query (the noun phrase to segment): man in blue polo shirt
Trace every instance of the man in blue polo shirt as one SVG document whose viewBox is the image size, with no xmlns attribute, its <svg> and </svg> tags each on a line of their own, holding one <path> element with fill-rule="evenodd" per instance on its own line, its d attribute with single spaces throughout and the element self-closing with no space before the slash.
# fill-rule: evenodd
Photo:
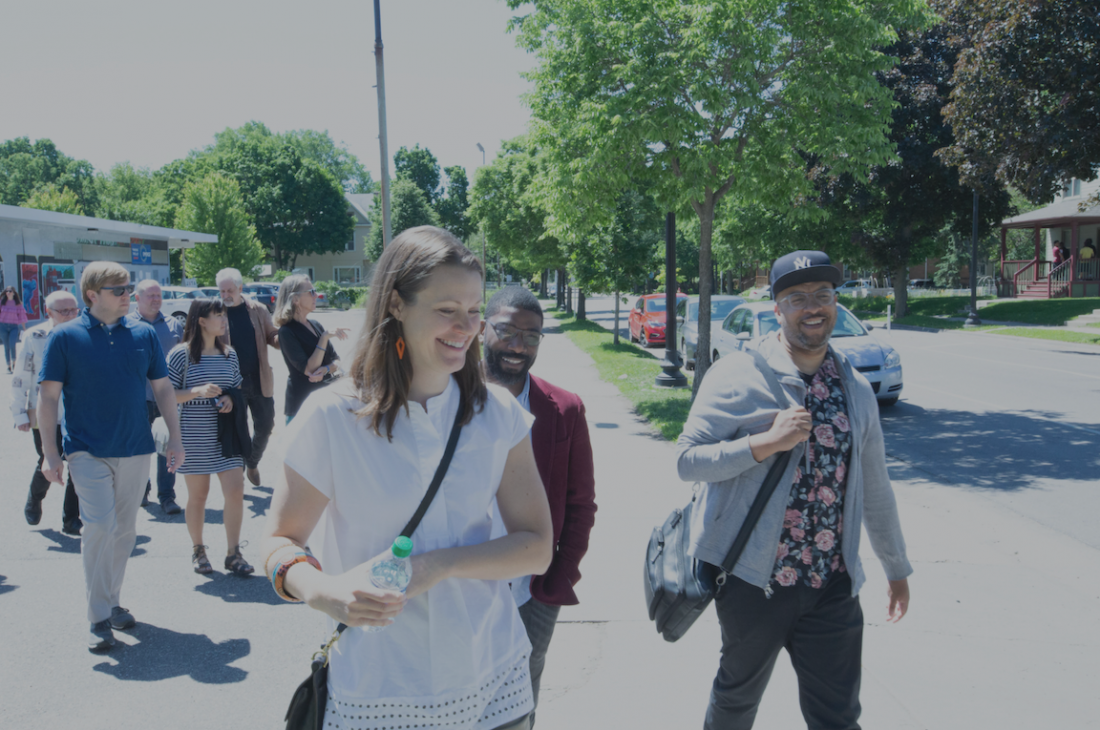
<svg viewBox="0 0 1100 730">
<path fill-rule="evenodd" d="M 41 429 L 50 434 L 56 429 L 59 399 L 64 398 L 64 450 L 80 504 L 83 523 L 82 554 L 91 631 L 88 646 L 91 651 L 106 651 L 116 644 L 111 630 L 133 628 L 135 619 L 119 602 L 126 564 L 136 542 L 136 519 L 155 448 L 147 416 L 145 386 L 148 379 L 170 433 L 166 458 L 171 473 L 183 464 L 185 455 L 180 436 L 174 391 L 169 381 L 165 357 L 155 331 L 149 325 L 126 319 L 132 287 L 128 272 L 116 262 L 94 262 L 84 270 L 81 280 L 81 294 L 87 307 L 80 317 L 55 330 L 48 341 L 39 377 L 40 386 L 38 416 Z M 54 440 L 45 439 L 43 473 L 50 481 L 61 483 L 62 460 Z"/>
</svg>

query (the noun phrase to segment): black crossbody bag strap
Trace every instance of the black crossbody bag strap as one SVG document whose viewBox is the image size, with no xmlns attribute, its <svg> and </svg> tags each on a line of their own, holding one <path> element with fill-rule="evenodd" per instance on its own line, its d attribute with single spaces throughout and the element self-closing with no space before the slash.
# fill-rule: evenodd
<svg viewBox="0 0 1100 730">
<path fill-rule="evenodd" d="M 720 567 L 724 573 L 731 574 L 759 519 L 788 465 L 791 457 L 791 450 L 780 454 L 769 470 L 732 545 Z M 757 367 L 764 376 L 777 401 L 778 405 L 782 408 L 789 404 L 790 400 L 782 389 L 772 369 L 758 350 L 745 350 L 753 356 Z"/>
<path fill-rule="evenodd" d="M 464 409 L 464 399 L 460 399 L 459 405 L 443 456 L 426 493 L 413 516 L 399 535 L 411 538 L 437 493 L 448 469 L 456 448 L 462 426 L 461 420 Z M 345 623 L 340 623 L 336 630 L 337 634 L 342 633 L 347 627 Z"/>
</svg>

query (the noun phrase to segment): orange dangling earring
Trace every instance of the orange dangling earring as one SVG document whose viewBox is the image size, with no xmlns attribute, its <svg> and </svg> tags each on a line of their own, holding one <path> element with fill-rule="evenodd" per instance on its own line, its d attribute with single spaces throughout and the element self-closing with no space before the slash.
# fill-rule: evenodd
<svg viewBox="0 0 1100 730">
<path fill-rule="evenodd" d="M 403 336 L 399 336 L 395 344 L 399 359 L 399 360 L 403 359 L 404 354 L 406 345 Z"/>
</svg>

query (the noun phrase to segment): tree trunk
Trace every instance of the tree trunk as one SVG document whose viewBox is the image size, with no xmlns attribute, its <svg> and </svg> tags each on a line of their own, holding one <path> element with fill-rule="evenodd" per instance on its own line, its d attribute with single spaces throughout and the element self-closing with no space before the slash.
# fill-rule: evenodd
<svg viewBox="0 0 1100 730">
<path fill-rule="evenodd" d="M 578 288 L 577 295 L 577 305 L 576 316 L 578 321 L 586 321 L 585 294 L 583 290 Z"/>
<path fill-rule="evenodd" d="M 617 346 L 619 343 L 619 333 L 620 311 L 620 292 L 615 290 L 614 297 L 615 295 L 614 317 L 613 340 L 613 344 Z"/>
<path fill-rule="evenodd" d="M 276 244 L 272 249 L 273 273 L 283 268 L 282 265 L 282 255 L 280 247 Z"/>
<path fill-rule="evenodd" d="M 574 313 L 573 300 L 573 287 L 570 285 L 566 287 L 566 312 L 571 315 Z"/>
<path fill-rule="evenodd" d="M 547 299 L 547 284 L 549 276 L 549 269 L 544 269 L 540 278 L 539 291 L 539 299 Z"/>
<path fill-rule="evenodd" d="M 564 267 L 562 267 L 557 269 L 557 278 L 556 295 L 557 307 L 559 311 L 565 311 L 565 278 Z"/>
<path fill-rule="evenodd" d="M 893 281 L 893 287 L 895 299 L 894 304 L 894 317 L 905 317 L 908 313 L 908 302 L 907 285 L 908 265 L 901 264 L 891 273 Z"/>
<path fill-rule="evenodd" d="M 717 201 L 709 193 L 697 210 L 700 221 L 699 298 L 699 312 L 697 330 L 697 346 L 695 356 L 695 367 L 692 394 L 694 398 L 710 364 L 711 348 L 712 239 L 714 215 Z"/>
</svg>

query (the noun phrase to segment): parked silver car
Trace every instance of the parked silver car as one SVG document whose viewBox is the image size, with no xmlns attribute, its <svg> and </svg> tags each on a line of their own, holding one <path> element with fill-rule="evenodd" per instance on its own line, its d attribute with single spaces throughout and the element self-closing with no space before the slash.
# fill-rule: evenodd
<svg viewBox="0 0 1100 730">
<path fill-rule="evenodd" d="M 843 306 L 837 303 L 837 320 L 830 341 L 834 349 L 843 353 L 871 384 L 880 405 L 891 406 L 897 402 L 903 390 L 902 368 L 900 354 L 890 346 L 869 333 L 868 328 Z M 712 333 L 712 359 L 717 360 L 733 351 L 743 349 L 746 342 L 762 338 L 778 330 L 779 326 L 772 301 L 742 304 L 730 312 L 720 327 Z"/>
<path fill-rule="evenodd" d="M 695 296 L 678 302 L 676 310 L 679 351 L 687 369 L 694 369 L 698 337 L 699 297 Z M 711 300 L 711 341 L 714 342 L 714 332 L 720 328 L 724 319 L 733 308 L 745 302 L 745 297 L 731 295 L 712 295 Z"/>
</svg>

